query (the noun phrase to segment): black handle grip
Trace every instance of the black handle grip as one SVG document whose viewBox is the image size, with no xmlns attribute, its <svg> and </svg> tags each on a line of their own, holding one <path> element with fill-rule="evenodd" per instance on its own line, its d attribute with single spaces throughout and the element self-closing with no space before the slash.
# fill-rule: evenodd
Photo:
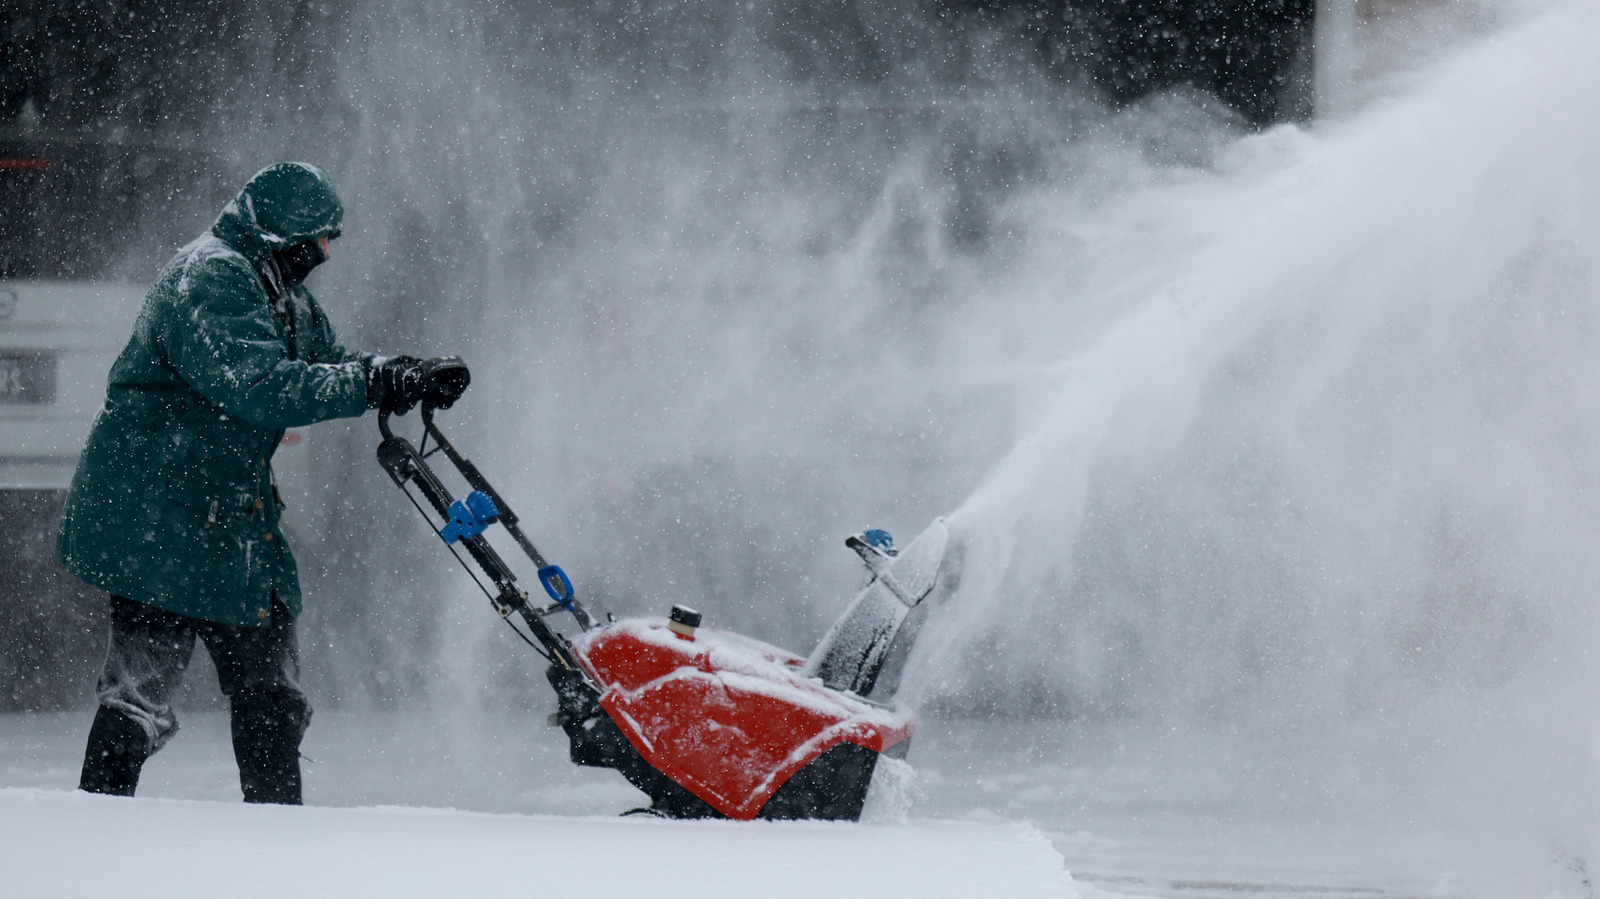
<svg viewBox="0 0 1600 899">
<path fill-rule="evenodd" d="M 460 356 L 453 355 L 428 359 L 422 363 L 420 373 L 424 392 L 421 404 L 424 410 L 440 408 L 447 409 L 462 395 L 471 382 L 470 371 Z"/>
</svg>

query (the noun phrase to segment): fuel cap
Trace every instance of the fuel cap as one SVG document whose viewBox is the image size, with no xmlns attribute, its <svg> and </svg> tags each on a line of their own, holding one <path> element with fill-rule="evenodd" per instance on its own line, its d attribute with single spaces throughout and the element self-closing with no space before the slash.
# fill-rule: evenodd
<svg viewBox="0 0 1600 899">
<path fill-rule="evenodd" d="M 702 620 L 702 614 L 688 607 L 674 605 L 669 615 L 669 628 L 681 638 L 694 641 L 696 630 Z"/>
</svg>

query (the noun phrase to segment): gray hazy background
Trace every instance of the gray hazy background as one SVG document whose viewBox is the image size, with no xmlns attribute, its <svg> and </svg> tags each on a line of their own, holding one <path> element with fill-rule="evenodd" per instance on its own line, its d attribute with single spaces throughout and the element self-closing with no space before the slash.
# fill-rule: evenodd
<svg viewBox="0 0 1600 899">
<path fill-rule="evenodd" d="M 595 604 L 625 616 L 690 603 L 718 625 L 805 651 L 860 582 L 842 536 L 875 525 L 908 539 L 935 515 L 949 515 L 967 561 L 962 588 L 932 619 L 907 676 L 906 695 L 936 716 L 1056 717 L 1115 728 L 1131 741 L 1161 741 L 1260 804 L 1498 820 L 1561 847 L 1590 840 L 1597 459 L 1596 266 L 1596 67 L 1582 43 L 1600 28 L 1583 4 L 1480 4 L 1482 38 L 1422 20 L 1412 50 L 1431 60 L 1357 115 L 1306 130 L 1296 41 L 1282 36 L 1276 107 L 1196 75 L 1123 86 L 1088 18 L 1035 29 L 1019 6 L 687 3 L 496 7 L 459 3 L 232 9 L 195 39 L 234 41 L 196 74 L 208 100 L 169 115 L 238 178 L 281 156 L 322 162 L 350 210 L 333 262 L 310 281 L 349 344 L 380 350 L 466 355 L 476 381 L 445 426 L 516 505 L 533 537 Z M 315 474 L 327 509 L 296 543 L 308 584 L 307 681 L 323 702 L 434 704 L 455 710 L 548 705 L 541 676 L 370 459 L 376 430 L 365 421 L 320 426 Z M 122 274 L 147 279 L 166 255 L 130 254 Z M 196 202 L 193 231 L 215 214 Z"/>
</svg>

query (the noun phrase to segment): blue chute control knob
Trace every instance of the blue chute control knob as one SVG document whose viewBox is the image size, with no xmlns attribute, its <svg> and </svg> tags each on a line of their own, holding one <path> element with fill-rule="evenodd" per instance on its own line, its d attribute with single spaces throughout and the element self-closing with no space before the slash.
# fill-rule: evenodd
<svg viewBox="0 0 1600 899">
<path fill-rule="evenodd" d="M 468 539 L 480 535 L 498 516 L 499 512 L 492 499 L 486 494 L 480 491 L 473 491 L 464 499 L 455 501 L 448 509 L 449 521 L 439 534 L 446 544 L 453 544 L 461 539 Z"/>
<path fill-rule="evenodd" d="M 694 641 L 696 631 L 702 620 L 702 615 L 697 611 L 681 605 L 674 605 L 669 614 L 669 627 L 679 638 Z"/>
<path fill-rule="evenodd" d="M 884 555 L 893 556 L 897 555 L 892 536 L 888 531 L 881 529 L 867 529 L 862 534 L 863 539 L 871 546 L 881 551 Z"/>
</svg>

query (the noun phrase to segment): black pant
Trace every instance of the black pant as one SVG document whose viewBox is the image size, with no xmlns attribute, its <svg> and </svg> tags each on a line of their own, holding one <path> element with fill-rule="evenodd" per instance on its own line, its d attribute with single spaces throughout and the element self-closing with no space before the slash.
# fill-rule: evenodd
<svg viewBox="0 0 1600 899">
<path fill-rule="evenodd" d="M 89 737 L 79 789 L 118 795 L 133 796 L 143 763 L 176 732 L 178 725 L 170 704 L 191 659 L 196 637 L 203 641 L 217 669 L 221 690 L 230 702 L 232 739 L 245 802 L 301 804 L 299 746 L 312 712 L 298 684 L 298 654 L 293 617 L 274 599 L 269 626 L 239 627 L 191 618 L 113 595 L 110 648 L 97 688 L 100 705 Z"/>
</svg>

